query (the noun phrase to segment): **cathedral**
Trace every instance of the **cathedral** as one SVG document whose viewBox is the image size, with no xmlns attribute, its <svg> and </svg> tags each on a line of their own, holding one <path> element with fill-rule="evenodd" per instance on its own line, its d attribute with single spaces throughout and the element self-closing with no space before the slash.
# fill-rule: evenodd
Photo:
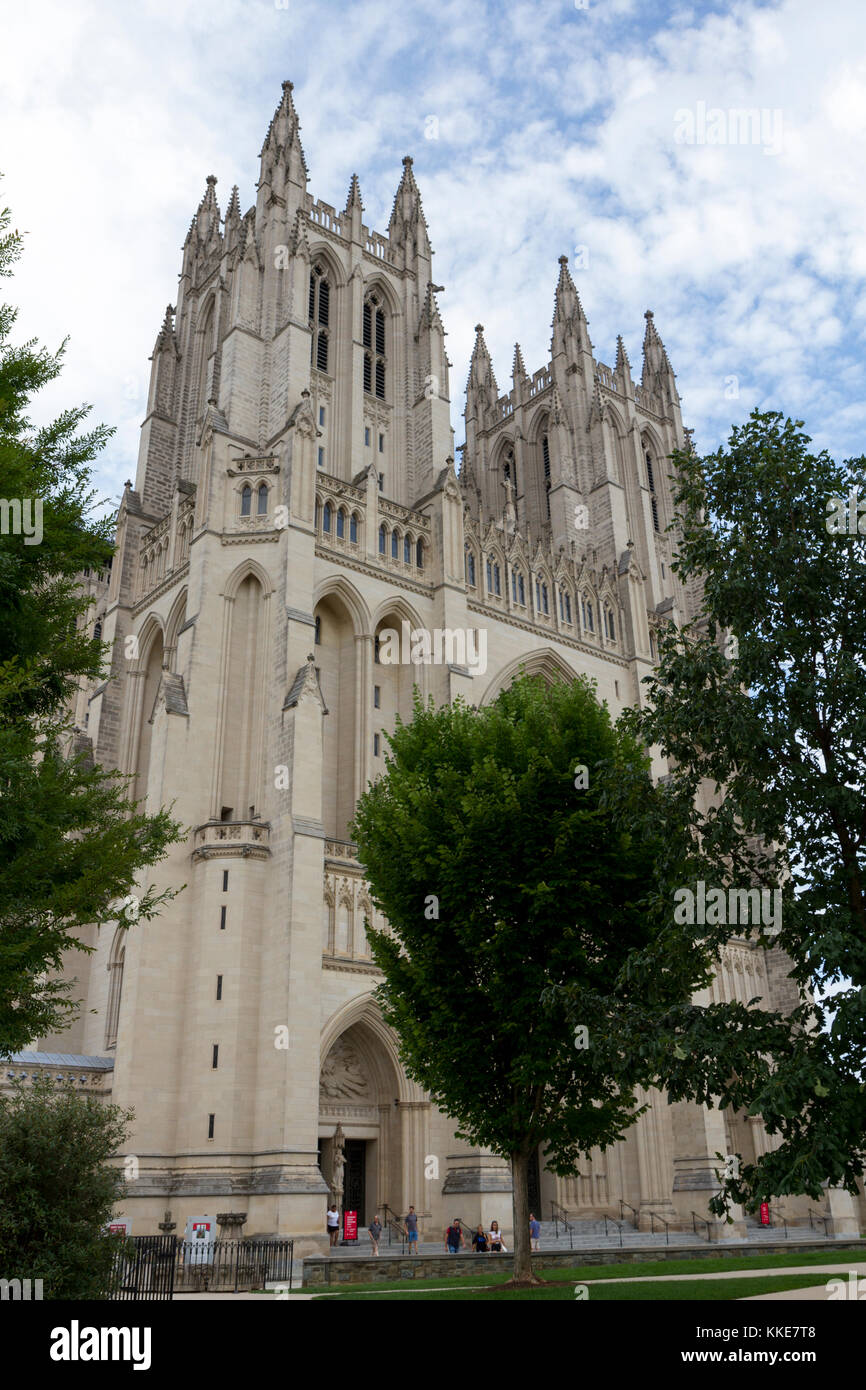
<svg viewBox="0 0 866 1390">
<path fill-rule="evenodd" d="M 122 1160 L 129 1180 L 123 1213 L 136 1235 L 184 1225 L 202 1212 L 228 1214 L 245 1235 L 293 1235 L 298 1254 L 322 1249 L 336 1160 L 361 1229 L 376 1213 L 419 1212 L 423 1241 L 453 1217 L 512 1228 L 510 1173 L 504 1159 L 455 1139 L 455 1126 L 406 1075 L 373 997 L 380 975 L 370 957 L 364 923 L 380 927 L 348 829 L 359 794 L 384 768 L 384 734 L 411 712 L 414 685 L 440 703 L 461 696 L 477 706 L 493 700 L 522 668 L 552 678 L 588 674 L 613 715 L 643 699 L 641 681 L 653 668 L 657 625 L 692 619 L 700 597 L 673 574 L 667 525 L 674 516 L 666 456 L 687 443 L 674 374 L 651 311 L 647 311 L 639 379 L 619 338 L 612 368 L 597 360 L 566 256 L 551 273 L 553 312 L 549 361 L 528 372 L 519 345 L 503 390 L 478 325 L 465 396 L 465 445 L 455 462 L 446 344 L 428 230 L 412 159 L 405 156 L 386 232 L 368 228 L 357 176 L 341 211 L 311 196 L 291 83 L 286 81 L 262 147 L 255 205 L 243 212 L 236 187 L 222 212 L 211 175 L 184 243 L 178 289 L 156 335 L 136 480 L 123 490 L 111 573 L 89 576 L 93 629 L 112 650 L 104 682 L 80 690 L 74 713 L 80 740 L 98 762 L 128 775 L 148 811 L 167 806 L 188 832 L 140 886 L 180 889 L 156 919 L 93 935 L 94 954 L 69 958 L 82 1006 L 76 1027 L 17 1057 L 7 1074 L 57 1066 L 136 1115 Z M 590 1221 L 606 1216 L 691 1231 L 717 1187 L 718 1153 L 754 1158 L 770 1142 L 760 1120 L 649 1095 L 651 1106 L 620 1145 L 590 1156 L 570 1178 L 549 1174 L 541 1151 L 531 1170 L 531 1207 Z M 729 942 L 712 997 L 792 1003 L 784 958 L 741 938 Z M 431 661 L 385 660 L 384 633 L 445 633 Z M 825 1212 L 841 1235 L 855 1229 L 850 1198 L 828 1192 Z M 807 1207 L 799 1198 L 779 1204 L 792 1220 Z M 742 1211 L 727 1235 L 746 1233 Z"/>
</svg>

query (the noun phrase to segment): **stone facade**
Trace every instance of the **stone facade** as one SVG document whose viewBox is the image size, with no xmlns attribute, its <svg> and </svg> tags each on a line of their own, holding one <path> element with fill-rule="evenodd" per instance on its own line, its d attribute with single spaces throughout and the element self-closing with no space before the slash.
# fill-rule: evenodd
<svg viewBox="0 0 866 1390">
<path fill-rule="evenodd" d="M 394 1039 L 370 998 L 378 980 L 365 936 L 365 919 L 377 921 L 347 829 L 359 793 L 383 768 L 382 732 L 410 713 L 413 683 L 439 700 L 491 701 L 521 668 L 553 675 L 589 674 L 614 715 L 642 697 L 640 681 L 653 666 L 655 625 L 693 616 L 699 599 L 671 573 L 668 453 L 687 442 L 672 368 L 649 311 L 638 383 L 620 338 L 613 369 L 595 359 L 586 320 L 565 256 L 559 259 L 550 360 L 530 376 L 516 347 L 509 391 L 502 394 L 479 326 L 466 393 L 463 467 L 455 470 L 445 341 L 426 223 L 410 157 L 405 159 L 387 234 L 366 227 L 357 177 L 341 212 L 311 197 L 290 82 L 285 84 L 262 150 L 256 205 L 242 215 L 236 188 L 222 216 L 212 175 L 185 240 L 176 304 L 168 307 L 155 342 L 137 478 L 123 493 L 111 574 L 89 577 L 101 634 L 111 645 L 110 679 L 80 692 L 75 719 L 96 760 L 130 775 L 149 810 L 168 805 L 189 832 L 141 886 L 184 888 L 155 920 L 97 938 L 95 954 L 68 962 L 85 1002 L 73 1033 L 41 1045 L 113 1059 L 112 1100 L 135 1109 L 133 1180 L 124 1211 L 136 1233 L 156 1232 L 168 1208 L 178 1229 L 200 1212 L 245 1211 L 244 1233 L 295 1235 L 299 1254 L 322 1246 L 336 1126 L 347 1136 L 347 1177 L 363 1195 L 360 1219 L 414 1205 L 437 1238 L 449 1216 L 511 1228 L 510 1176 L 503 1161 L 454 1139 L 454 1126 L 401 1071 Z M 751 1155 L 766 1141 L 761 1125 L 654 1096 L 628 1140 L 561 1179 L 541 1169 L 533 1201 L 581 1216 L 620 1215 L 626 1202 L 645 1228 L 654 1216 L 691 1229 L 693 1208 L 705 1216 L 718 1152 Z M 486 662 L 474 661 L 456 644 L 439 664 L 413 666 L 379 661 L 383 631 L 484 634 Z M 713 990 L 718 998 L 775 997 L 788 983 L 747 940 L 736 941 Z"/>
</svg>

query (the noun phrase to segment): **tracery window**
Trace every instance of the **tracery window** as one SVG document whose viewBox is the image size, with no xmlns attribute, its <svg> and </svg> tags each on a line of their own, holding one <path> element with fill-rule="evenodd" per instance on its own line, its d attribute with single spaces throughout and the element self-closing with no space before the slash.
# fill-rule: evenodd
<svg viewBox="0 0 866 1390">
<path fill-rule="evenodd" d="M 386 387 L 386 335 L 384 306 L 378 295 L 374 292 L 364 301 L 363 312 L 362 339 L 364 350 L 363 381 L 365 393 L 372 394 L 381 399 L 385 399 Z"/>
<path fill-rule="evenodd" d="M 311 331 L 311 361 L 318 371 L 327 372 L 329 359 L 329 313 L 330 287 L 325 268 L 318 263 L 311 268 L 309 291 L 309 324 Z"/>
</svg>

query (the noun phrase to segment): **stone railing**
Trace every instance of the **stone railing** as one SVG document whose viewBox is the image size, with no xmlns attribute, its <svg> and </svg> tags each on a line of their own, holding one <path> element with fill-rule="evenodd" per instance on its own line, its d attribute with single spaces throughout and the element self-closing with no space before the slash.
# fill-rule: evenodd
<svg viewBox="0 0 866 1390">
<path fill-rule="evenodd" d="M 341 236 L 344 235 L 340 216 L 332 206 L 320 200 L 312 204 L 309 213 L 310 220 L 316 225 Z"/>
<path fill-rule="evenodd" d="M 65 1086 L 90 1093 L 108 1094 L 111 1089 L 114 1062 L 113 1058 L 42 1052 L 28 1051 L 14 1054 L 3 1062 L 0 1072 L 0 1090 L 8 1090 L 17 1085 L 30 1085 L 38 1078 L 46 1078 L 58 1086 Z"/>
<path fill-rule="evenodd" d="M 368 232 L 366 239 L 366 249 L 368 253 L 390 264 L 394 264 L 393 254 L 389 240 L 377 232 Z"/>
<path fill-rule="evenodd" d="M 529 397 L 531 398 L 539 394 L 549 387 L 552 381 L 552 373 L 549 366 L 540 369 L 533 375 L 529 387 Z"/>
<path fill-rule="evenodd" d="M 270 822 L 255 821 L 208 821 L 194 830 L 193 861 L 216 857 L 238 857 L 264 859 L 269 857 Z"/>
</svg>

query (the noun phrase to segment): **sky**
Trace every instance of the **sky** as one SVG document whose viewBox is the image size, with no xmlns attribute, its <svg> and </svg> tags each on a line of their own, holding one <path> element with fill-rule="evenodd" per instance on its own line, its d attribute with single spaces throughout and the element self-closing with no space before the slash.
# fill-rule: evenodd
<svg viewBox="0 0 866 1390">
<path fill-rule="evenodd" d="M 168 302 L 175 303 L 183 238 L 212 172 L 223 212 L 236 182 L 244 211 L 253 204 L 262 142 L 286 78 L 292 79 L 313 196 L 342 209 L 353 171 L 359 174 L 367 226 L 385 233 L 405 153 L 412 154 L 433 247 L 451 372 L 452 417 L 458 445 L 474 325 L 482 322 L 501 392 L 509 390 L 514 343 L 520 341 L 529 373 L 547 363 L 559 255 L 568 255 L 598 359 L 612 365 L 619 332 L 638 376 L 645 310 L 651 308 L 677 377 L 685 420 L 701 453 L 717 448 L 756 405 L 802 419 L 815 444 L 841 459 L 866 453 L 866 10 L 861 0 L 746 0 L 742 3 L 648 4 L 635 0 L 404 0 L 398 5 L 380 0 L 144 0 L 119 6 L 106 0 L 45 0 L 5 12 L 0 118 L 0 198 L 25 236 L 25 252 L 2 295 L 21 307 L 15 335 L 54 348 L 68 335 L 64 373 L 33 404 L 36 424 L 78 401 L 93 403 L 92 419 L 117 427 L 97 471 L 97 484 L 115 499 L 135 468 L 153 344 Z"/>
</svg>

